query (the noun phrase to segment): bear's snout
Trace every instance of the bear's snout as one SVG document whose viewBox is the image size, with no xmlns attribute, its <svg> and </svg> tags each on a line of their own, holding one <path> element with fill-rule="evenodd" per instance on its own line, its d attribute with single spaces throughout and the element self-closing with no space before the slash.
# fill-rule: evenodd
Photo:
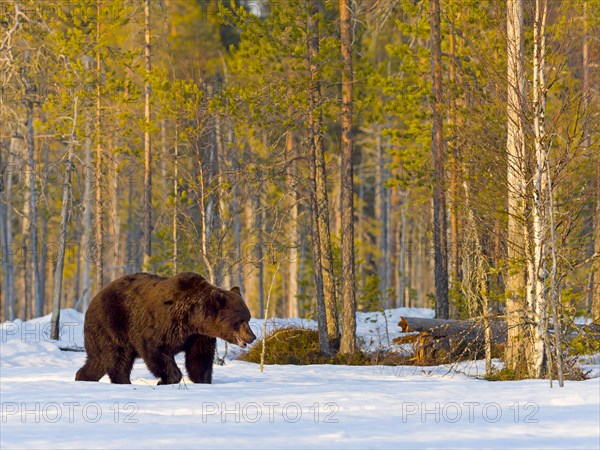
<svg viewBox="0 0 600 450">
<path fill-rule="evenodd" d="M 243 340 L 248 344 L 250 344 L 256 340 L 256 336 L 255 335 L 251 329 L 248 323 L 244 323 L 242 327 L 241 326 L 240 334 Z"/>
</svg>

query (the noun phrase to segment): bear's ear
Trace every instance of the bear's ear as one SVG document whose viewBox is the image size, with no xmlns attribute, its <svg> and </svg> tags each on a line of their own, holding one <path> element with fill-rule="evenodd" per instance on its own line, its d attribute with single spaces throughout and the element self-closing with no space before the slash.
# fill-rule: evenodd
<svg viewBox="0 0 600 450">
<path fill-rule="evenodd" d="M 241 291 L 240 287 L 236 286 L 235 286 L 231 288 L 231 291 L 239 295 L 241 295 Z"/>
<path fill-rule="evenodd" d="M 212 290 L 209 297 L 205 305 L 205 311 L 208 316 L 213 318 L 217 316 L 219 310 L 225 305 L 226 299 L 222 293 L 217 290 Z"/>
</svg>

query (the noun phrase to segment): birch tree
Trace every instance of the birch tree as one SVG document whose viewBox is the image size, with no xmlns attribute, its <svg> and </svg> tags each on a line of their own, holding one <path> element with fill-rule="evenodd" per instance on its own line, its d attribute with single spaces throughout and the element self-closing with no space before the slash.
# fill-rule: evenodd
<svg viewBox="0 0 600 450">
<path fill-rule="evenodd" d="M 544 372 L 546 364 L 547 313 L 547 299 L 546 280 L 548 272 L 546 261 L 546 242 L 549 238 L 547 221 L 548 213 L 553 214 L 548 209 L 548 182 L 547 178 L 548 150 L 545 132 L 546 96 L 545 68 L 546 48 L 546 35 L 547 5 L 546 0 L 536 0 L 534 28 L 533 81 L 533 123 L 535 146 L 535 170 L 533 184 L 533 238 L 534 278 L 528 281 L 534 284 L 534 296 L 532 305 L 528 305 L 532 314 L 532 336 L 533 340 L 532 371 L 536 378 L 541 378 Z"/>
<path fill-rule="evenodd" d="M 507 147 L 508 231 L 507 242 L 509 265 L 507 280 L 507 291 L 506 310 L 508 329 L 508 338 L 506 350 L 506 361 L 509 368 L 514 371 L 520 370 L 526 362 L 525 345 L 526 330 L 524 326 L 527 307 L 523 297 L 526 285 L 527 275 L 523 268 L 525 240 L 524 225 L 526 191 L 524 121 L 525 96 L 524 48 L 523 39 L 523 0 L 507 0 Z"/>
</svg>

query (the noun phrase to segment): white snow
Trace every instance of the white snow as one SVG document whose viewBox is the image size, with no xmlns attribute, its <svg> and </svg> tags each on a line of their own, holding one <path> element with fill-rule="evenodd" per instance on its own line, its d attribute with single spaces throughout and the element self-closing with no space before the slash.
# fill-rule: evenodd
<svg viewBox="0 0 600 450">
<path fill-rule="evenodd" d="M 176 386 L 159 386 L 141 361 L 136 362 L 132 375 L 132 385 L 111 385 L 106 377 L 99 383 L 74 382 L 74 374 L 83 363 L 86 354 L 59 350 L 59 348 L 82 346 L 83 317 L 72 309 L 62 311 L 63 332 L 59 344 L 48 339 L 49 316 L 26 322 L 8 322 L 0 325 L 0 448 L 178 448 L 458 448 L 600 448 L 600 377 L 578 382 L 566 382 L 565 388 L 550 388 L 548 381 L 488 382 L 475 378 L 483 373 L 483 362 L 466 363 L 453 367 L 371 366 L 267 366 L 262 374 L 258 365 L 229 359 L 225 366 L 215 366 L 212 385 L 198 385 L 187 382 Z M 358 333 L 370 346 L 387 345 L 388 338 L 383 314 L 371 313 L 358 315 Z M 397 309 L 386 312 L 390 340 L 399 335 L 397 323 L 401 315 L 432 317 L 433 311 L 421 309 Z M 313 321 L 275 319 L 268 321 L 268 327 L 297 324 L 313 328 Z M 600 372 L 600 357 L 591 357 L 584 362 L 596 377 Z M 252 325 L 257 334 L 261 334 L 262 322 L 254 320 Z M 240 352 L 229 347 L 229 358 Z M 181 354 L 176 360 L 183 369 L 183 359 Z M 220 355 L 225 350 L 220 342 Z"/>
</svg>

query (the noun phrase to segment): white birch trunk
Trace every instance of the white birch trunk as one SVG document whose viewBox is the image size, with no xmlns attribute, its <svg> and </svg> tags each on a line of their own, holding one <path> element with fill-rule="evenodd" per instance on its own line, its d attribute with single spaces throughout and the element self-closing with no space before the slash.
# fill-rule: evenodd
<svg viewBox="0 0 600 450">
<path fill-rule="evenodd" d="M 534 297 L 531 311 L 532 319 L 533 356 L 532 354 L 533 375 L 537 378 L 541 378 L 545 369 L 545 361 L 546 353 L 545 342 L 547 338 L 547 318 L 546 314 L 547 302 L 545 283 L 547 271 L 546 261 L 547 219 L 548 184 L 546 178 L 546 169 L 548 155 L 547 145 L 545 137 L 545 105 L 546 90 L 544 73 L 545 67 L 545 31 L 547 11 L 547 5 L 546 0 L 536 0 L 534 31 L 533 78 L 533 119 L 535 142 L 535 157 L 536 163 L 533 187 L 534 202 L 533 207 L 533 259 L 534 273 L 529 282 L 534 284 Z"/>
<path fill-rule="evenodd" d="M 526 195 L 524 126 L 525 90 L 524 56 L 523 41 L 523 7 L 522 0 L 507 0 L 507 171 L 508 211 L 508 257 L 510 266 L 507 277 L 507 306 L 508 338 L 506 352 L 507 367 L 514 371 L 521 370 L 525 359 L 525 322 L 527 305 L 523 298 L 528 272 L 523 268 L 525 241 L 525 208 L 524 204 Z"/>
</svg>

